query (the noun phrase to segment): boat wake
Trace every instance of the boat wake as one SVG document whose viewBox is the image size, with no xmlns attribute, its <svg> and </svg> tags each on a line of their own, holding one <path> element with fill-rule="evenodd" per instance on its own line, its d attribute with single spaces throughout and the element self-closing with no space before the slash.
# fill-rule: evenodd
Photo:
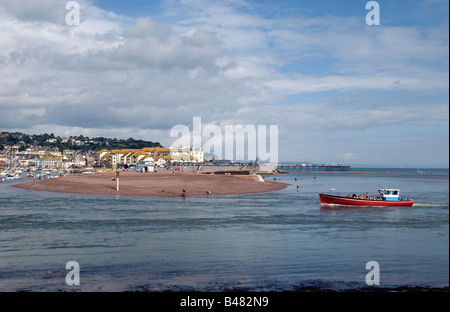
<svg viewBox="0 0 450 312">
<path fill-rule="evenodd" d="M 447 204 L 435 204 L 419 203 L 415 203 L 414 202 L 413 207 L 428 207 L 445 208 L 449 208 L 449 205 Z"/>
</svg>

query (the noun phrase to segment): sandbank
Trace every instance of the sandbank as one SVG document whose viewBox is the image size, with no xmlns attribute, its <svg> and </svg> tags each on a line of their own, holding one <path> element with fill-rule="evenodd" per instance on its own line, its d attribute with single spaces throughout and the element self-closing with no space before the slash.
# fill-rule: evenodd
<svg viewBox="0 0 450 312">
<path fill-rule="evenodd" d="M 250 176 L 244 177 L 205 174 L 189 172 L 176 172 L 164 171 L 153 173 L 145 173 L 124 171 L 119 174 L 119 191 L 116 190 L 116 181 L 112 179 L 117 175 L 113 172 L 92 174 L 88 175 L 74 175 L 42 180 L 40 180 L 14 185 L 19 188 L 38 191 L 91 194 L 110 195 L 149 196 L 167 197 L 192 196 L 229 195 L 236 194 L 247 194 L 271 192 L 281 190 L 289 185 L 285 183 L 268 181 L 259 181 Z"/>
</svg>

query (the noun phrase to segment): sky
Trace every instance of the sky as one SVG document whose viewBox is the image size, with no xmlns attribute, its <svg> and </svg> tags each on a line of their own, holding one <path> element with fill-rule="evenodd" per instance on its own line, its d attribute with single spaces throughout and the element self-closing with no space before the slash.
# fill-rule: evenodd
<svg viewBox="0 0 450 312">
<path fill-rule="evenodd" d="M 79 23 L 75 23 L 74 8 L 64 0 L 0 0 L 0 131 L 18 131 L 30 134 L 53 133 L 60 136 L 81 135 L 89 137 L 132 138 L 159 142 L 165 146 L 172 146 L 176 138 L 170 133 L 174 126 L 183 125 L 193 130 L 194 117 L 201 117 L 202 127 L 210 125 L 223 129 L 228 125 L 278 126 L 278 162 L 309 161 L 315 163 L 401 167 L 449 167 L 449 3 L 445 0 L 414 0 L 378 1 L 380 25 L 367 25 L 366 16 L 377 12 L 365 8 L 368 1 L 302 0 L 260 1 L 240 0 L 164 0 L 158 1 L 78 0 Z"/>
</svg>

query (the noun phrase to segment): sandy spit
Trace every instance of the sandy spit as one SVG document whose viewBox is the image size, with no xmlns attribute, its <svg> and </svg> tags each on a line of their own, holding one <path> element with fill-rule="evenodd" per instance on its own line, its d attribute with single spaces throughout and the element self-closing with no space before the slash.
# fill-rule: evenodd
<svg viewBox="0 0 450 312">
<path fill-rule="evenodd" d="M 112 179 L 117 176 L 114 172 L 85 175 L 68 176 L 17 184 L 16 187 L 29 190 L 72 193 L 112 195 L 149 196 L 167 197 L 188 196 L 231 195 L 234 194 L 246 194 L 272 192 L 284 189 L 288 184 L 279 182 L 267 181 L 262 182 L 249 178 L 239 178 L 231 176 L 213 175 L 189 172 L 164 172 L 150 173 L 128 172 L 120 172 L 119 179 L 119 191 L 116 190 L 116 181 Z"/>
</svg>

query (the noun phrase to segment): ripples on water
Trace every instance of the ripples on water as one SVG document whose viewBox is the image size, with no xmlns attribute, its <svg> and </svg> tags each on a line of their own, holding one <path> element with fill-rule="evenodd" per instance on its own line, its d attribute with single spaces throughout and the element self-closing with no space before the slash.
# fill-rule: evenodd
<svg viewBox="0 0 450 312">
<path fill-rule="evenodd" d="M 181 290 L 220 291 L 226 289 L 267 290 L 293 290 L 311 285 L 337 289 L 365 287 L 366 263 L 373 260 L 380 263 L 381 286 L 415 285 L 448 286 L 448 239 L 449 235 L 448 170 L 427 175 L 411 172 L 404 174 L 373 173 L 369 174 L 311 173 L 291 174 L 280 176 L 282 182 L 293 183 L 287 189 L 272 193 L 213 197 L 159 198 L 83 195 L 27 191 L 11 187 L 11 182 L 0 184 L 1 207 L 0 212 L 0 291 L 37 291 L 68 290 L 99 291 L 147 290 L 152 291 Z M 402 195 L 415 198 L 414 207 L 345 209 L 320 209 L 318 192 L 335 188 L 337 192 L 376 192 L 377 187 L 385 184 L 402 189 Z M 65 285 L 65 264 L 72 260 L 81 263 L 81 285 L 74 287 Z M 313 176 L 319 177 L 319 181 L 312 181 Z"/>
</svg>

